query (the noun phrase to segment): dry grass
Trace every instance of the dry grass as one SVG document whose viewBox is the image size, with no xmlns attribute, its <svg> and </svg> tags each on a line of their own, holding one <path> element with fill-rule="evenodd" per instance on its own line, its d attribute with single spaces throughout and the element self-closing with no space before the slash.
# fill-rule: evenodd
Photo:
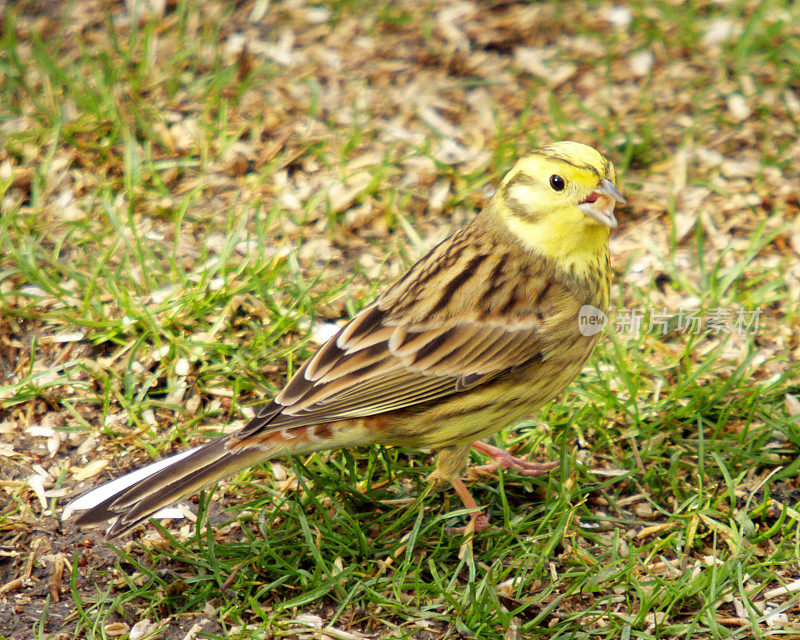
<svg viewBox="0 0 800 640">
<path fill-rule="evenodd" d="M 212 637 L 615 638 L 800 637 L 798 494 L 800 314 L 800 48 L 800 9 L 788 2 L 606 4 L 568 3 L 257 2 L 167 2 L 152 15 L 132 2 L 18 3 L 5 5 L 0 50 L 0 638 L 185 637 L 191 627 Z M 141 530 L 113 552 L 92 534 L 58 523 L 65 496 L 153 457 L 242 423 L 257 400 L 276 391 L 330 322 L 340 322 L 426 250 L 478 210 L 512 160 L 540 142 L 572 138 L 601 148 L 616 162 L 628 201 L 613 241 L 616 312 L 587 373 L 541 416 L 501 438 L 527 452 L 558 457 L 563 467 L 546 480 L 521 479 L 510 474 L 476 489 L 505 529 L 476 537 L 470 549 L 441 533 L 458 510 L 448 495 L 418 499 L 430 461 L 427 455 L 393 450 L 337 452 L 250 470 L 201 499 L 197 529 L 180 521 Z M 687 309 L 706 320 L 698 332 L 682 330 Z M 748 321 L 758 312 L 758 329 L 732 331 L 740 311 Z M 629 330 L 633 311 L 643 314 L 641 330 Z"/>
</svg>

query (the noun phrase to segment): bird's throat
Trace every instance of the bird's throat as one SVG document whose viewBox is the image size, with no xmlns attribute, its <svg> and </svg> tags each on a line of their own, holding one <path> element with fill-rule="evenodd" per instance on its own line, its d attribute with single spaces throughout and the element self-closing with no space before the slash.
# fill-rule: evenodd
<svg viewBox="0 0 800 640">
<path fill-rule="evenodd" d="M 575 219 L 575 224 L 551 224 L 552 219 L 529 221 L 516 217 L 510 217 L 507 221 L 509 229 L 527 249 L 531 250 L 552 261 L 559 268 L 580 277 L 590 276 L 591 272 L 604 265 L 608 251 L 609 228 L 587 219 L 583 213 L 576 209 L 581 216 Z"/>
</svg>

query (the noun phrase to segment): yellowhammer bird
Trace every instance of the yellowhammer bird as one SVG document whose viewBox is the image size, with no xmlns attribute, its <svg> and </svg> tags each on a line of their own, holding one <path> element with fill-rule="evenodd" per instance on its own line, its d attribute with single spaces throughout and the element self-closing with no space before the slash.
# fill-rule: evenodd
<svg viewBox="0 0 800 640">
<path fill-rule="evenodd" d="M 439 449 L 434 480 L 451 482 L 466 506 L 473 509 L 473 523 L 479 530 L 488 524 L 460 477 L 471 447 L 533 476 L 553 467 L 520 459 L 478 441 L 525 417 L 560 392 L 581 371 L 599 336 L 582 334 L 579 327 L 579 311 L 584 304 L 607 311 L 610 283 L 608 244 L 609 228 L 615 227 L 614 201 L 625 202 L 615 186 L 614 166 L 593 148 L 574 142 L 560 142 L 539 148 L 519 161 L 505 177 L 494 196 L 479 215 L 432 250 L 332 337 L 299 369 L 280 393 L 241 430 L 145 467 L 87 493 L 66 506 L 64 517 L 85 509 L 76 522 L 81 525 L 112 520 L 108 536 L 118 536 L 166 506 L 235 471 L 278 456 L 375 443 Z"/>
</svg>

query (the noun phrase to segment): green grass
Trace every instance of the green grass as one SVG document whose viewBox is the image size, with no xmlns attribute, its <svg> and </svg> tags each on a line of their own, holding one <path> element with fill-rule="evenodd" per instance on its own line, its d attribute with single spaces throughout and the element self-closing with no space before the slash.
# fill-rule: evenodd
<svg viewBox="0 0 800 640">
<path fill-rule="evenodd" d="M 800 578 L 798 487 L 800 424 L 787 394 L 799 394 L 797 217 L 793 178 L 798 173 L 797 52 L 775 43 L 797 41 L 798 8 L 778 0 L 727 6 L 661 2 L 632 10 L 628 29 L 615 29 L 597 4 L 500 6 L 453 20 L 471 41 L 471 52 L 454 52 L 432 6 L 328 2 L 309 15 L 276 1 L 253 23 L 253 7 L 178 2 L 163 18 L 128 22 L 122 6 L 95 15 L 76 2 L 39 17 L 8 7 L 0 38 L 0 453 L 0 584 L 0 624 L 14 638 L 105 638 L 147 619 L 168 638 L 182 637 L 195 621 L 209 638 L 312 637 L 314 626 L 331 627 L 332 637 L 506 638 L 515 625 L 521 638 L 797 638 L 798 598 L 768 593 Z M 445 233 L 475 214 L 516 156 L 552 138 L 576 138 L 602 148 L 615 161 L 628 200 L 614 243 L 615 289 L 610 326 L 582 376 L 541 414 L 497 436 L 500 445 L 561 462 L 549 477 L 530 479 L 509 472 L 474 483 L 474 494 L 498 527 L 467 540 L 448 531 L 464 523 L 465 511 L 452 492 L 430 492 L 426 480 L 434 461 L 427 452 L 380 448 L 327 452 L 250 469 L 199 497 L 196 525 L 158 523 L 105 549 L 98 536 L 55 525 L 66 496 L 77 488 L 76 471 L 99 459 L 110 463 L 90 484 L 244 421 L 255 403 L 271 396 L 312 351 L 311 327 L 350 316 Z M 761 313 L 755 335 L 681 331 L 680 313 L 691 308 L 706 316 L 718 309 Z M 517 45 L 555 48 L 555 59 L 576 64 L 576 76 L 556 88 L 514 66 Z M 622 331 L 623 313 L 638 309 L 665 314 L 667 330 Z M 454 140 L 421 117 L 421 104 L 454 126 L 464 161 L 448 162 L 441 146 Z M 654 52 L 652 75 L 633 77 L 627 60 L 642 49 Z M 719 18 L 741 30 L 712 48 L 703 37 Z M 289 66 L 268 52 L 287 28 L 294 34 Z M 732 92 L 744 95 L 753 115 L 738 123 L 726 105 Z M 43 510 L 28 478 L 43 477 L 49 511 Z M 54 598 L 52 557 L 69 561 Z M 246 54 L 226 48 L 243 31 L 252 39 Z M 428 201 L 445 184 L 443 210 L 429 210 Z M 341 197 L 362 171 L 368 178 L 348 200 Z M 398 93 L 386 80 L 384 62 L 397 72 Z M 22 575 L 24 582 L 4 594 L 2 587 Z M 681 190 L 680 151 L 688 154 Z"/>
</svg>

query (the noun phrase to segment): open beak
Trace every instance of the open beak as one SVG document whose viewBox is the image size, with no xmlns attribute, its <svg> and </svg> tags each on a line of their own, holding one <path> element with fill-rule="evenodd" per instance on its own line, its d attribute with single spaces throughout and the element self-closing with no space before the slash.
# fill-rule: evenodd
<svg viewBox="0 0 800 640">
<path fill-rule="evenodd" d="M 603 178 L 595 189 L 585 200 L 577 205 L 584 213 L 600 223 L 611 228 L 616 228 L 618 223 L 614 214 L 614 210 L 615 202 L 625 203 L 626 200 L 615 186 L 610 180 Z"/>
</svg>

